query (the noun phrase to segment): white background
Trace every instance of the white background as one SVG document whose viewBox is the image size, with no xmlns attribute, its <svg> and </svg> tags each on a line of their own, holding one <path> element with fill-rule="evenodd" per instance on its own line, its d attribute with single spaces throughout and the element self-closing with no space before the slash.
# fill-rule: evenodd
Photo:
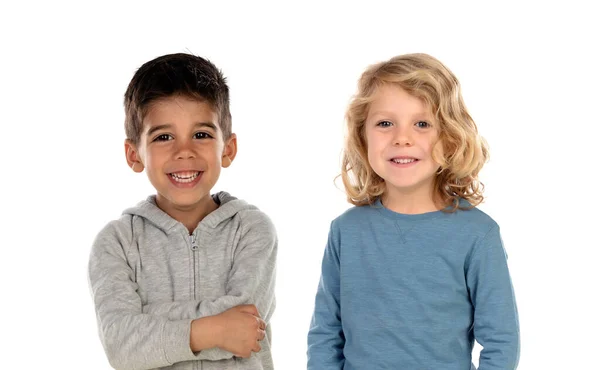
<svg viewBox="0 0 600 370">
<path fill-rule="evenodd" d="M 329 222 L 349 206 L 342 191 L 332 183 L 339 169 L 344 111 L 364 67 L 401 53 L 426 52 L 442 60 L 461 80 L 466 103 L 491 148 L 492 158 L 481 175 L 488 199 L 481 207 L 501 224 L 520 313 L 522 336 L 521 369 L 554 369 L 599 368 L 599 248 L 598 153 L 599 99 L 598 12 L 573 0 L 556 5 L 530 3 L 486 5 L 479 3 L 364 2 L 360 5 L 289 3 L 272 4 L 219 2 L 126 2 L 112 7 L 101 2 L 41 2 L 0 7 L 0 116 L 4 132 L 2 144 L 0 268 L 1 368 L 109 369 L 97 334 L 95 317 L 87 283 L 86 266 L 92 240 L 102 226 L 153 191 L 144 175 L 132 173 L 124 160 L 122 96 L 133 73 L 143 63 L 162 54 L 189 51 L 209 58 L 223 70 L 231 86 L 234 130 L 239 136 L 239 154 L 233 166 L 225 171 L 215 190 L 226 190 L 259 206 L 273 218 L 280 236 L 277 291 L 278 307 L 272 322 L 274 334 L 273 348 L 277 369 L 304 369 L 306 340 Z"/>
</svg>

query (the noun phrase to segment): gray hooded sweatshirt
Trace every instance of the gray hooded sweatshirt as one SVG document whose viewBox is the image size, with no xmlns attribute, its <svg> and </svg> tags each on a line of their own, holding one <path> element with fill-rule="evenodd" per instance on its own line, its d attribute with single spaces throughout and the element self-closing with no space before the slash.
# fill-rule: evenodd
<svg viewBox="0 0 600 370">
<path fill-rule="evenodd" d="M 93 244 L 89 262 L 89 281 L 96 311 L 99 335 L 110 364 L 117 369 L 152 369 L 156 368 L 209 370 L 214 369 L 273 369 L 271 350 L 271 332 L 269 321 L 275 308 L 275 272 L 277 241 L 275 229 L 269 218 L 255 207 L 222 191 L 213 196 L 219 207 L 203 219 L 191 235 L 183 224 L 172 218 L 156 206 L 154 195 L 125 211 L 120 219 L 112 221 L 100 231 Z M 215 315 L 240 304 L 255 304 L 261 316 L 267 323 L 266 338 L 260 342 L 263 350 L 247 359 L 239 358 L 217 347 L 193 353 L 190 348 L 190 332 L 192 319 Z"/>
</svg>

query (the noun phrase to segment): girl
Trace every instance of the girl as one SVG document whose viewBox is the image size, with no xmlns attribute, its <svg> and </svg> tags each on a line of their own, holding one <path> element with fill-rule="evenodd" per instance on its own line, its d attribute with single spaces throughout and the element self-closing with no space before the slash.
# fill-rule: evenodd
<svg viewBox="0 0 600 370">
<path fill-rule="evenodd" d="M 308 339 L 308 369 L 378 369 L 475 370 L 471 356 L 474 339 L 484 347 L 480 355 L 479 370 L 516 369 L 519 356 L 519 327 L 516 305 L 505 253 L 497 223 L 477 207 L 483 200 L 483 186 L 478 180 L 478 174 L 488 157 L 487 148 L 465 106 L 457 78 L 438 60 L 426 54 L 408 54 L 369 67 L 359 80 L 358 91 L 346 114 L 348 133 L 341 174 L 349 202 L 355 205 L 332 222 L 322 264 L 322 273 Z"/>
</svg>

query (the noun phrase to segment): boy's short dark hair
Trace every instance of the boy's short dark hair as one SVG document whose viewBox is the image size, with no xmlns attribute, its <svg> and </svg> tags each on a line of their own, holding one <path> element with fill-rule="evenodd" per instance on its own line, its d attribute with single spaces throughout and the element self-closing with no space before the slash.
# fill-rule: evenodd
<svg viewBox="0 0 600 370">
<path fill-rule="evenodd" d="M 125 117 L 125 129 L 127 138 L 137 145 L 143 130 L 143 119 L 151 103 L 158 99 L 179 95 L 208 102 L 215 110 L 219 118 L 219 125 L 222 131 L 224 139 L 228 139 L 231 134 L 231 117 L 229 103 L 229 90 L 222 72 L 211 62 L 198 56 L 182 53 L 176 53 L 162 56 L 145 63 L 137 70 L 129 84 L 124 97 Z"/>
</svg>

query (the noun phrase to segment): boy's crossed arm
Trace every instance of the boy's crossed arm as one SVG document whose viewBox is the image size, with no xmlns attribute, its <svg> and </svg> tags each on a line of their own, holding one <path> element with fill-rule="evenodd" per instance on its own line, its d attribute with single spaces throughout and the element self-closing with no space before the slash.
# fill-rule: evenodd
<svg viewBox="0 0 600 370">
<path fill-rule="evenodd" d="M 240 357 L 250 357 L 252 352 L 258 352 L 262 349 L 259 343 L 265 336 L 266 323 L 260 318 L 255 305 L 239 305 L 214 316 L 203 317 L 192 321 L 190 337 L 190 347 L 193 352 L 198 352 L 197 359 L 217 361 L 215 360 L 230 359 L 234 355 Z"/>
<path fill-rule="evenodd" d="M 143 306 L 143 312 L 148 314 L 166 317 L 171 320 L 196 319 L 218 315 L 237 306 L 246 305 L 253 305 L 239 307 L 242 312 L 251 313 L 262 318 L 268 324 L 275 309 L 275 266 L 277 249 L 277 241 L 274 228 L 269 222 L 262 221 L 250 226 L 247 232 L 243 235 L 235 252 L 233 265 L 226 288 L 226 295 L 213 300 L 179 301 L 150 303 Z M 238 356 L 247 357 L 247 355 L 236 353 L 235 349 L 222 350 L 226 345 L 203 350 L 198 356 L 202 359 L 217 360 L 232 358 L 232 353 Z M 194 331 L 198 319 L 192 323 L 192 331 Z M 231 336 L 237 336 L 234 332 Z"/>
<path fill-rule="evenodd" d="M 100 233 L 93 246 L 89 269 L 90 282 L 96 309 L 102 341 L 110 363 L 116 368 L 148 369 L 172 365 L 177 362 L 202 359 L 215 360 L 231 358 L 235 354 L 248 355 L 248 351 L 242 349 L 248 346 L 240 338 L 240 328 L 250 332 L 253 324 L 260 330 L 261 320 L 244 320 L 254 312 L 252 306 L 237 306 L 254 303 L 265 321 L 269 321 L 275 306 L 274 291 L 277 242 L 273 224 L 260 220 L 249 226 L 236 250 L 227 290 L 227 295 L 213 300 L 160 303 L 143 306 L 137 291 L 133 270 L 129 267 L 122 244 L 129 238 L 111 224 Z M 204 348 L 211 345 L 222 346 L 230 352 L 218 347 Z M 191 349 L 203 349 L 195 355 Z M 220 337 L 214 333 L 225 335 Z"/>
</svg>

